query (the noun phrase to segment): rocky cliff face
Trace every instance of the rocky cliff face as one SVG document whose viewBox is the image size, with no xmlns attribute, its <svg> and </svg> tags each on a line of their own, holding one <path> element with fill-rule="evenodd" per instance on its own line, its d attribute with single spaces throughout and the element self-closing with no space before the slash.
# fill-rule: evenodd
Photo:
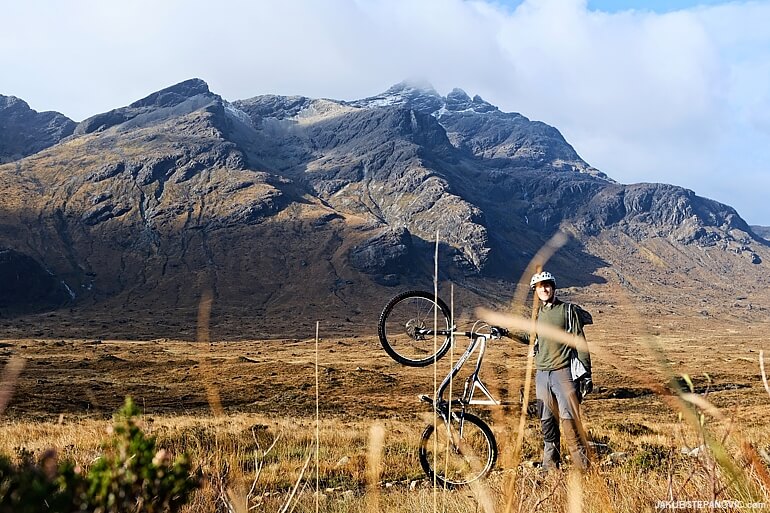
<svg viewBox="0 0 770 513">
<path fill-rule="evenodd" d="M 38 152 L 53 145 L 73 133 L 76 124 L 65 116 L 57 112 L 45 112 L 39 113 L 31 109 L 27 103 L 17 97 L 0 95 L 0 164 L 16 160 Z"/>
<path fill-rule="evenodd" d="M 375 97 L 351 102 L 267 95 L 230 103 L 210 91 L 204 82 L 195 78 L 160 91 L 130 105 L 85 120 L 72 129 L 73 137 L 0 168 L 0 188 L 9 200 L 0 207 L 0 246 L 39 263 L 74 293 L 73 305 L 87 309 L 103 308 L 128 316 L 137 310 L 186 313 L 172 316 L 177 323 L 193 318 L 202 291 L 210 291 L 223 320 L 246 315 L 262 330 L 279 318 L 321 316 L 344 323 L 380 307 L 391 286 L 423 286 L 432 274 L 432 245 L 438 234 L 443 277 L 480 291 L 517 278 L 535 252 L 558 229 L 574 234 L 573 242 L 556 257 L 566 283 L 581 285 L 605 281 L 602 270 L 626 258 L 605 238 L 612 233 L 640 252 L 650 239 L 665 241 L 672 255 L 685 255 L 683 262 L 709 269 L 703 254 L 728 254 L 753 278 L 768 259 L 766 245 L 731 208 L 678 187 L 659 184 L 620 185 L 583 161 L 555 128 L 506 112 L 456 89 L 444 98 L 430 88 L 400 84 Z"/>
</svg>

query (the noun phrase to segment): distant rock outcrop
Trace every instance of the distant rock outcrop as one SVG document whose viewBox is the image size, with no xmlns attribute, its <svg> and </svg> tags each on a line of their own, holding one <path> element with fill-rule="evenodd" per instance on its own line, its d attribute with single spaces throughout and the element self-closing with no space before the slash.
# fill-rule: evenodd
<svg viewBox="0 0 770 513">
<path fill-rule="evenodd" d="M 370 238 L 363 243 L 353 248 L 350 254 L 350 262 L 353 267 L 363 272 L 373 276 L 376 281 L 386 285 L 394 285 L 400 282 L 400 278 L 409 276 L 413 270 L 409 268 L 415 260 L 415 255 L 412 254 L 413 248 L 411 236 L 405 228 L 386 229 L 387 230 Z"/>
<path fill-rule="evenodd" d="M 72 134 L 75 128 L 75 122 L 57 112 L 43 112 L 39 113 L 31 109 L 27 103 L 17 97 L 0 95 L 0 163 L 14 161 L 33 154 L 54 145 L 64 138 Z"/>
<path fill-rule="evenodd" d="M 608 186 L 594 196 L 578 214 L 576 221 L 590 235 L 614 225 L 620 225 L 625 232 L 639 240 L 653 236 L 670 237 L 684 244 L 694 243 L 704 246 L 713 246 L 720 240 L 737 238 L 746 243 L 751 243 L 750 228 L 734 209 L 718 202 L 697 196 L 690 190 L 666 184 L 635 184 L 622 186 L 618 185 Z"/>
</svg>

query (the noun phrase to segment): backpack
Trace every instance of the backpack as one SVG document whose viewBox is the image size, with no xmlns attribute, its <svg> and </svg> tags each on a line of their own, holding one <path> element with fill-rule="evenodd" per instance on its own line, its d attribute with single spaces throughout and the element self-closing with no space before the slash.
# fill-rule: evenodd
<svg viewBox="0 0 770 513">
<path fill-rule="evenodd" d="M 570 303 L 566 303 L 566 313 L 567 311 L 566 327 L 568 332 L 572 332 L 572 312 L 574 311 L 581 325 L 584 326 L 593 324 L 593 320 L 592 316 L 589 312 L 578 305 Z"/>
<path fill-rule="evenodd" d="M 580 306 L 570 303 L 566 303 L 566 327 L 568 332 L 572 332 L 572 321 L 573 317 L 572 312 L 574 311 L 582 327 L 583 326 L 593 324 L 593 320 L 591 314 Z M 570 361 L 570 370 L 574 381 L 579 381 L 585 376 L 589 374 L 589 372 L 578 358 L 577 355 L 577 350 L 573 348 Z"/>
</svg>

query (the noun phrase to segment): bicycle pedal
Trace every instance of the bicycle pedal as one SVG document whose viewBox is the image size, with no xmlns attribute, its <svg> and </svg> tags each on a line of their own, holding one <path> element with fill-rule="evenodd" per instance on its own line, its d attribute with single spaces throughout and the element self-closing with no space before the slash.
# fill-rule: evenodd
<svg viewBox="0 0 770 513">
<path fill-rule="evenodd" d="M 420 394 L 419 396 L 418 394 L 418 398 L 421 402 L 425 402 L 431 405 L 433 405 L 433 398 L 425 394 Z"/>
</svg>

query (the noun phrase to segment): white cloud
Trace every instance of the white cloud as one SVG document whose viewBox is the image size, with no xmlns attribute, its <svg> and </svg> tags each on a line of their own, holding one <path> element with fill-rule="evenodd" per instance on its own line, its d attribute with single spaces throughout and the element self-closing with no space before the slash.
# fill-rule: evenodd
<svg viewBox="0 0 770 513">
<path fill-rule="evenodd" d="M 732 205 L 751 222 L 770 225 L 770 214 L 759 191 L 770 191 L 766 163 L 770 155 L 770 1 L 723 4 L 660 14 L 639 10 L 610 14 L 588 10 L 584 0 L 526 0 L 511 11 L 487 1 L 439 0 L 390 0 L 270 1 L 224 0 L 215 6 L 201 0 L 109 2 L 79 0 L 67 1 L 16 2 L 4 8 L 4 29 L 0 35 L 0 93 L 20 96 L 38 110 L 57 109 L 77 120 L 131 102 L 158 89 L 194 76 L 205 79 L 214 91 L 231 100 L 269 93 L 352 99 L 374 94 L 405 78 L 422 78 L 433 83 L 441 93 L 458 86 L 501 107 L 556 126 L 587 161 L 621 182 L 660 181 L 678 184 Z M 749 182 L 751 191 L 734 185 Z"/>
</svg>

